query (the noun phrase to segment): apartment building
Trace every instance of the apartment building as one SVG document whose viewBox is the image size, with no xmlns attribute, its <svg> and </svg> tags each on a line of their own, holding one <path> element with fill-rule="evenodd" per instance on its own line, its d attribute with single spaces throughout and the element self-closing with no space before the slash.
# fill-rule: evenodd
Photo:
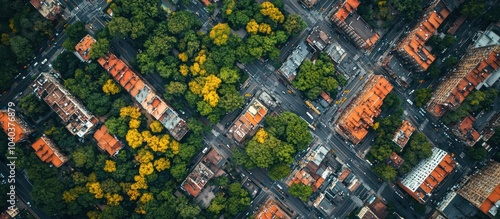
<svg viewBox="0 0 500 219">
<path fill-rule="evenodd" d="M 445 151 L 438 148 L 432 148 L 433 153 L 431 157 L 423 160 L 401 179 L 396 183 L 411 196 L 421 203 L 425 203 L 431 196 L 433 191 L 453 170 L 456 164 L 452 157 Z"/>
<path fill-rule="evenodd" d="M 430 48 L 426 47 L 425 44 L 436 32 L 440 25 L 441 25 L 451 12 L 442 1 L 436 1 L 426 9 L 425 8 L 424 14 L 420 21 L 407 35 L 405 38 L 398 43 L 395 49 L 399 56 L 407 62 L 406 66 L 409 66 L 413 71 L 418 72 L 426 71 L 436 58 L 433 54 L 430 53 Z"/>
<path fill-rule="evenodd" d="M 224 157 L 218 153 L 216 149 L 212 148 L 194 168 L 182 183 L 181 188 L 193 197 L 197 197 L 210 179 L 216 176 L 219 176 L 225 173 L 221 168 L 222 168 L 226 161 Z"/>
<path fill-rule="evenodd" d="M 41 73 L 37 78 L 32 85 L 32 89 L 37 97 L 44 100 L 53 111 L 57 113 L 57 114 L 66 125 L 66 127 L 73 135 L 77 135 L 79 137 L 83 137 L 91 132 L 97 123 L 99 122 L 97 118 L 86 109 L 83 104 L 66 89 L 55 77 L 48 73 Z"/>
<path fill-rule="evenodd" d="M 20 142 L 26 140 L 29 135 L 30 134 L 34 132 L 34 128 L 33 130 L 23 119 L 18 116 L 9 116 L 9 111 L 6 109 L 2 110 L 0 110 L 0 124 L 6 135 L 13 138 L 13 142 L 15 143 Z M 9 131 L 9 129 L 13 129 L 13 131 Z M 13 110 L 11 113 L 14 112 Z"/>
<path fill-rule="evenodd" d="M 56 0 L 30 0 L 30 2 L 33 6 L 36 10 L 37 9 L 42 16 L 50 20 L 54 20 L 59 13 L 61 13 L 62 9 L 61 4 Z"/>
<path fill-rule="evenodd" d="M 49 138 L 45 136 L 43 136 L 40 138 L 32 144 L 32 148 L 34 149 L 36 154 L 43 162 L 50 163 L 56 167 L 57 168 L 58 168 L 64 164 L 68 159 L 68 158 L 59 151 L 59 149 L 53 141 Z"/>
<path fill-rule="evenodd" d="M 477 39 L 475 43 L 468 48 L 465 55 L 455 69 L 451 73 L 447 75 L 434 92 L 427 106 L 427 110 L 435 117 L 440 117 L 448 110 L 455 111 L 474 89 L 479 89 L 483 86 L 492 86 L 500 77 L 500 26 L 497 24 L 491 26 Z"/>
<path fill-rule="evenodd" d="M 329 45 L 333 40 L 326 32 L 322 30 L 320 26 L 315 26 L 309 35 L 306 39 L 306 40 L 310 46 L 316 50 L 317 50 L 321 51 L 325 49 L 327 45 Z"/>
<path fill-rule="evenodd" d="M 84 38 L 81 39 L 79 43 L 75 46 L 75 51 L 77 52 L 78 56 L 77 56 L 80 60 L 90 62 L 90 50 L 92 46 L 96 41 L 93 37 L 87 34 Z"/>
<path fill-rule="evenodd" d="M 391 140 L 395 143 L 401 148 L 401 152 L 402 151 L 405 145 L 406 145 L 410 138 L 412 134 L 416 129 L 414 125 L 408 120 L 404 120 L 402 124 L 396 132 L 394 138 Z"/>
<path fill-rule="evenodd" d="M 363 88 L 344 111 L 340 117 L 339 117 L 337 125 L 335 125 L 334 130 L 338 133 L 351 141 L 352 143 L 357 145 L 367 135 L 369 127 L 373 126 L 374 118 L 378 116 L 381 112 L 380 108 L 382 105 L 384 99 L 393 88 L 389 81 L 383 76 L 379 75 L 370 75 L 368 81 Z"/>
<path fill-rule="evenodd" d="M 145 111 L 161 123 L 170 133 L 176 140 L 181 140 L 188 131 L 187 123 L 181 118 L 176 111 L 163 100 L 160 95 L 158 95 L 151 85 L 138 74 L 131 69 L 130 69 L 128 65 L 113 54 L 109 54 L 108 56 L 99 58 L 98 63 L 110 74 L 141 106 Z"/>
<path fill-rule="evenodd" d="M 254 130 L 258 125 L 264 119 L 267 114 L 268 110 L 261 102 L 256 99 L 254 99 L 249 105 L 246 111 L 239 118 L 229 130 L 228 132 L 228 136 L 233 138 L 238 142 L 242 142 L 243 140 L 251 130 Z"/>
<path fill-rule="evenodd" d="M 341 5 L 336 7 L 335 11 L 330 20 L 343 30 L 359 48 L 370 50 L 381 36 L 373 30 L 368 23 L 364 21 L 362 17 L 355 11 L 361 3 L 359 0 L 346 0 L 341 3 Z"/>
<path fill-rule="evenodd" d="M 307 57 L 309 53 L 307 46 L 304 42 L 300 42 L 300 43 L 292 52 L 287 58 L 287 59 L 278 70 L 278 73 L 282 74 L 289 82 L 293 81 L 297 74 L 298 68 Z"/>
<path fill-rule="evenodd" d="M 481 170 L 472 175 L 467 181 L 464 186 L 458 189 L 457 192 L 459 195 L 463 197 L 484 213 L 492 218 L 496 216 L 498 212 L 498 208 L 500 207 L 500 163 L 495 162 L 491 162 Z"/>
</svg>

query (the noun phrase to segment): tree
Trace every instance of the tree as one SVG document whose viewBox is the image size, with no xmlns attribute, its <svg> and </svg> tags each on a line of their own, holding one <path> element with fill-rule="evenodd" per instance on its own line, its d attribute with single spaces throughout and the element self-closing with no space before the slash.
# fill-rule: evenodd
<svg viewBox="0 0 500 219">
<path fill-rule="evenodd" d="M 240 77 L 237 69 L 229 67 L 223 67 L 220 69 L 219 76 L 219 77 L 224 83 L 231 84 L 238 82 Z"/>
<path fill-rule="evenodd" d="M 108 172 L 112 173 L 110 172 L 115 172 L 116 170 L 116 163 L 114 161 L 110 160 L 106 160 L 104 168 L 104 171 Z"/>
<path fill-rule="evenodd" d="M 215 198 L 213 199 L 212 200 L 209 207 L 208 206 L 208 211 L 213 213 L 217 215 L 219 215 L 221 211 L 225 208 L 226 200 L 226 198 L 221 194 L 217 194 Z"/>
<path fill-rule="evenodd" d="M 396 179 L 397 173 L 397 171 L 391 166 L 387 164 L 383 163 L 378 163 L 372 168 L 373 172 L 380 176 L 384 179 L 390 182 Z"/>
<path fill-rule="evenodd" d="M 308 125 L 305 121 L 295 114 L 291 112 L 284 112 L 277 116 L 271 116 L 266 118 L 265 122 L 267 126 L 267 131 L 281 140 L 285 141 L 290 144 L 294 147 L 296 151 L 300 151 L 306 149 L 310 141 L 312 141 L 312 136 L 308 129 Z"/>
<path fill-rule="evenodd" d="M 430 99 L 432 95 L 432 90 L 427 88 L 421 88 L 423 89 L 419 89 L 415 90 L 415 101 L 416 106 L 421 107 L 423 107 Z"/>
<path fill-rule="evenodd" d="M 113 95 L 119 93 L 121 90 L 120 86 L 112 79 L 108 79 L 104 85 L 102 87 L 103 92 L 108 95 Z"/>
<path fill-rule="evenodd" d="M 117 117 L 119 118 L 113 117 L 111 117 L 105 121 L 105 124 L 107 128 L 109 133 L 115 135 L 119 136 L 119 137 L 123 138 L 127 135 L 128 127 L 126 122 L 123 118 Z"/>
<path fill-rule="evenodd" d="M 21 64 L 25 63 L 34 56 L 33 48 L 31 43 L 25 38 L 21 36 L 16 36 L 11 38 L 10 39 L 10 43 L 12 52 L 16 55 L 19 64 Z"/>
<path fill-rule="evenodd" d="M 143 141 L 143 137 L 142 136 L 138 131 L 137 129 L 129 129 L 126 135 L 126 139 L 130 147 L 134 148 L 134 149 L 142 145 Z"/>
<path fill-rule="evenodd" d="M 292 14 L 288 16 L 283 26 L 289 35 L 294 35 L 299 33 L 306 28 L 307 24 L 303 21 L 300 15 L 296 14 Z"/>
<path fill-rule="evenodd" d="M 175 96 L 181 96 L 184 94 L 187 89 L 187 88 L 186 84 L 181 82 L 176 81 L 172 81 L 167 85 L 166 86 L 166 90 L 167 94 L 169 94 Z"/>
<path fill-rule="evenodd" d="M 171 51 L 171 50 L 177 42 L 177 39 L 174 37 L 166 35 L 158 36 L 154 35 L 156 36 L 150 37 L 144 44 L 145 49 L 146 47 L 146 53 L 148 57 L 154 59 L 158 57 L 160 55 L 168 55 Z"/>
<path fill-rule="evenodd" d="M 180 34 L 185 32 L 191 29 L 196 29 L 199 25 L 200 27 L 200 21 L 197 19 L 195 17 L 191 12 L 185 11 L 178 11 L 180 12 L 176 12 L 169 18 L 168 23 L 168 31 L 173 34 Z"/>
<path fill-rule="evenodd" d="M 173 177 L 178 181 L 182 181 L 187 173 L 186 166 L 186 164 L 182 163 L 178 164 L 175 164 L 175 165 L 171 167 L 170 172 Z"/>
<path fill-rule="evenodd" d="M 94 151 L 92 146 L 85 146 L 81 147 L 78 147 L 71 155 L 72 160 L 75 162 L 75 166 L 78 168 L 84 167 L 89 169 L 93 167 L 95 163 L 95 156 Z"/>
<path fill-rule="evenodd" d="M 214 26 L 211 30 L 209 35 L 210 37 L 216 45 L 220 46 L 226 44 L 229 38 L 230 33 L 230 29 L 228 24 L 226 23 L 218 23 L 218 24 Z"/>
<path fill-rule="evenodd" d="M 305 202 L 307 202 L 307 200 L 312 193 L 313 192 L 311 187 L 309 186 L 304 185 L 300 183 L 294 183 L 288 188 L 288 192 L 292 195 L 300 199 Z"/>
<path fill-rule="evenodd" d="M 289 174 L 291 173 L 291 170 L 289 166 L 285 164 L 279 164 L 274 166 L 269 170 L 269 172 L 268 173 L 271 179 L 274 180 L 278 180 L 284 178 Z"/>
<path fill-rule="evenodd" d="M 261 5 L 261 9 L 260 11 L 262 15 L 267 16 L 272 20 L 278 23 L 283 23 L 284 19 L 284 16 L 281 11 L 270 2 L 263 2 Z"/>
<path fill-rule="evenodd" d="M 110 43 L 107 38 L 104 38 L 97 40 L 92 46 L 90 50 L 90 58 L 92 59 L 96 59 L 103 56 L 108 53 L 110 47 Z"/>
<path fill-rule="evenodd" d="M 236 91 L 225 94 L 219 99 L 218 106 L 222 108 L 227 112 L 231 112 L 239 108 L 241 108 L 244 104 L 244 98 L 234 89 Z"/>
<path fill-rule="evenodd" d="M 161 172 L 162 171 L 170 168 L 170 163 L 168 159 L 164 158 L 160 158 L 156 160 L 155 159 L 153 166 L 154 164 L 155 169 L 159 172 Z"/>
<path fill-rule="evenodd" d="M 487 150 L 480 146 L 469 147 L 468 153 L 471 157 L 473 160 L 478 161 L 482 161 L 486 159 L 487 158 L 488 152 Z"/>
<path fill-rule="evenodd" d="M 152 122 L 151 122 L 149 126 L 151 131 L 151 132 L 155 133 L 159 133 L 163 131 L 164 126 L 157 120 L 156 120 Z"/>
<path fill-rule="evenodd" d="M 108 23 L 107 27 L 110 35 L 112 36 L 121 37 L 125 37 L 129 35 L 132 28 L 132 24 L 127 18 L 123 17 L 113 17 L 113 19 Z"/>
<path fill-rule="evenodd" d="M 476 18 L 483 14 L 486 10 L 486 4 L 484 1 L 476 0 L 468 0 L 467 2 L 463 4 L 461 9 L 460 12 L 464 15 L 472 18 Z"/>
<path fill-rule="evenodd" d="M 45 113 L 49 110 L 46 104 L 39 99 L 33 94 L 28 94 L 20 99 L 20 101 L 19 105 L 23 113 L 28 116 L 31 117 L 35 118 Z"/>
</svg>

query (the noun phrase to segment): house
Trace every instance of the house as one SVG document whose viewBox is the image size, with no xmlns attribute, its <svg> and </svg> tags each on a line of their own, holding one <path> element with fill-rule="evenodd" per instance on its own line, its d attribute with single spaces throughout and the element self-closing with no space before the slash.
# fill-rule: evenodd
<svg viewBox="0 0 500 219">
<path fill-rule="evenodd" d="M 397 153 L 393 152 L 392 153 L 390 157 L 389 156 L 388 164 L 397 169 L 404 163 L 404 161 Z"/>
<path fill-rule="evenodd" d="M 254 213 L 255 218 L 260 219 L 292 219 L 291 214 L 289 214 L 279 202 L 272 198 L 268 198 L 264 204 Z"/>
<path fill-rule="evenodd" d="M 299 67 L 309 54 L 309 52 L 305 43 L 301 42 L 296 48 L 296 49 L 291 52 L 293 53 L 289 55 L 287 59 L 278 70 L 278 73 L 282 74 L 289 82 L 293 81 L 297 74 L 297 71 Z"/>
<path fill-rule="evenodd" d="M 453 132 L 457 137 L 463 141 L 468 145 L 472 147 L 476 143 L 480 140 L 482 136 L 481 135 L 477 130 L 473 128 L 473 125 L 476 121 L 474 117 L 470 115 L 469 115 L 463 119 L 454 129 L 453 127 Z"/>
<path fill-rule="evenodd" d="M 90 61 L 90 49 L 92 46 L 96 41 L 94 38 L 87 34 L 85 37 L 80 40 L 80 42 L 76 44 L 75 49 L 78 55 L 77 57 L 83 61 L 91 62 Z"/>
<path fill-rule="evenodd" d="M 23 119 L 17 116 L 9 116 L 9 110 L 7 109 L 3 109 L 5 110 L 0 110 L 0 124 L 6 135 L 13 138 L 13 142 L 15 143 L 26 140 L 29 134 L 33 133 L 34 131 Z M 14 130 L 9 132 L 9 128 Z"/>
<path fill-rule="evenodd" d="M 115 137 L 111 135 L 108 131 L 107 127 L 104 125 L 94 133 L 94 138 L 97 142 L 98 146 L 102 151 L 106 151 L 110 156 L 114 156 L 117 155 L 120 149 L 123 148 L 123 144 Z"/>
<path fill-rule="evenodd" d="M 50 20 L 54 20 L 59 13 L 61 13 L 62 9 L 61 4 L 56 0 L 30 0 L 30 2 L 33 6 L 36 10 L 37 9 L 42 16 Z"/>
<path fill-rule="evenodd" d="M 64 164 L 68 159 L 68 158 L 59 151 L 59 149 L 52 140 L 45 136 L 43 136 L 40 138 L 32 144 L 32 148 L 34 149 L 36 154 L 43 162 L 50 163 L 56 167 L 57 168 L 58 168 Z"/>
<path fill-rule="evenodd" d="M 402 124 L 396 132 L 392 140 L 395 143 L 401 148 L 401 152 L 402 151 L 405 145 L 406 145 L 410 138 L 412 134 L 416 129 L 414 125 L 408 120 L 404 120 Z"/>
<path fill-rule="evenodd" d="M 180 188 L 185 191 L 193 197 L 197 197 L 203 189 L 209 180 L 215 176 L 220 176 L 225 172 L 220 168 L 225 164 L 226 160 L 219 154 L 215 148 L 212 148 L 193 169 L 190 173 L 182 183 Z"/>
<path fill-rule="evenodd" d="M 265 117 L 267 115 L 268 109 L 258 100 L 254 99 L 249 105 L 246 111 L 239 118 L 229 130 L 228 135 L 234 139 L 238 142 L 242 142 L 243 140 L 251 130 L 254 130 L 258 125 Z"/>
</svg>

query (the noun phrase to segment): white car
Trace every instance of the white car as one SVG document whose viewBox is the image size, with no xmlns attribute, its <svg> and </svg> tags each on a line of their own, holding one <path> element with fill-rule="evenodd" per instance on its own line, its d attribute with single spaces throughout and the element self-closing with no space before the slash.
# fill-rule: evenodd
<svg viewBox="0 0 500 219">
<path fill-rule="evenodd" d="M 46 63 L 48 61 L 46 57 L 41 63 L 42 65 Z"/>
</svg>

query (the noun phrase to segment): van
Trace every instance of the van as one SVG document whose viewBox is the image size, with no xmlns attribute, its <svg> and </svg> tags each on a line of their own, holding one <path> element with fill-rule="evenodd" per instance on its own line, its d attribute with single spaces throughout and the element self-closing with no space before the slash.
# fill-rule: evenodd
<svg viewBox="0 0 500 219">
<path fill-rule="evenodd" d="M 413 94 L 414 90 L 411 90 L 409 93 L 409 95 Z"/>
</svg>

